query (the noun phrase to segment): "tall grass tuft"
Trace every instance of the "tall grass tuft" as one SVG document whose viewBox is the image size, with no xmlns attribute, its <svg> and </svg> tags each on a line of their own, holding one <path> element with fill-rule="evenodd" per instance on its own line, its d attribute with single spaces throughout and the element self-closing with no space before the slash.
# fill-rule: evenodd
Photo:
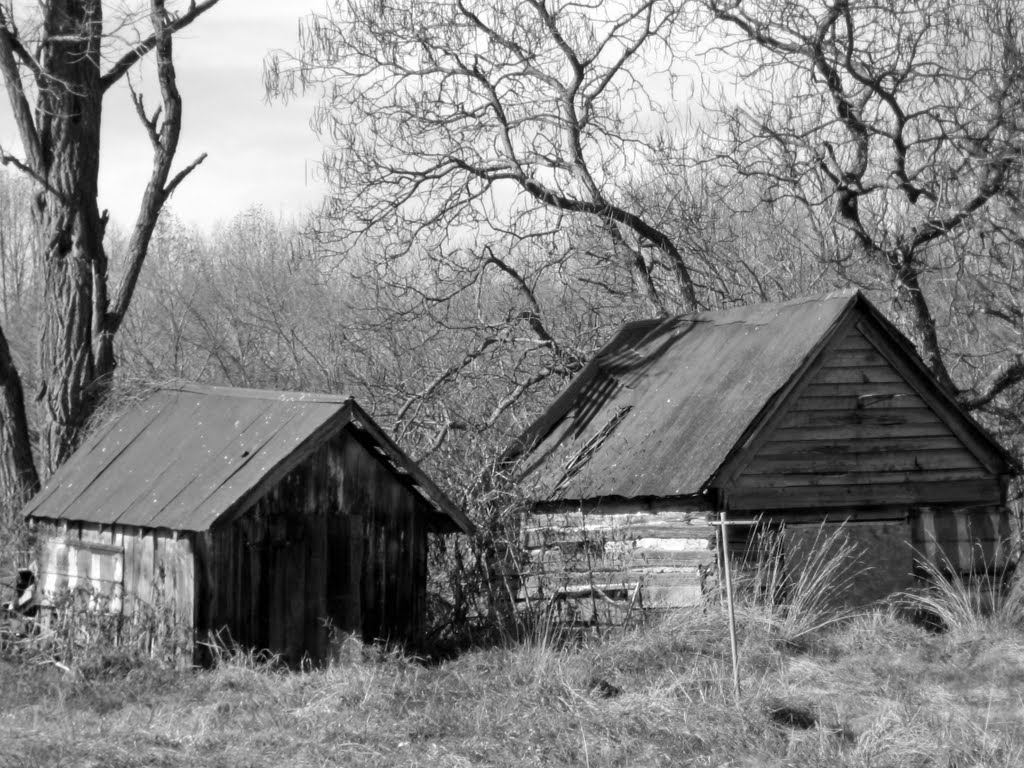
<svg viewBox="0 0 1024 768">
<path fill-rule="evenodd" d="M 925 588 L 899 595 L 900 603 L 914 612 L 937 622 L 941 628 L 958 637 L 976 637 L 994 631 L 1008 631 L 1024 627 L 1024 582 L 1019 578 L 1013 578 L 1010 566 L 984 568 L 975 574 L 960 574 L 945 555 L 937 562 L 920 555 L 918 564 L 928 584 Z"/>
<path fill-rule="evenodd" d="M 741 612 L 748 621 L 765 626 L 770 636 L 788 645 L 801 646 L 812 636 L 837 623 L 849 619 L 857 612 L 848 605 L 848 593 L 857 578 L 867 570 L 860 562 L 861 549 L 848 538 L 844 525 L 829 532 L 823 523 L 817 530 L 813 541 L 805 552 L 799 545 L 789 549 L 783 557 L 781 540 L 777 531 L 763 531 L 761 537 L 767 544 L 768 557 L 761 557 L 740 606 Z"/>
</svg>

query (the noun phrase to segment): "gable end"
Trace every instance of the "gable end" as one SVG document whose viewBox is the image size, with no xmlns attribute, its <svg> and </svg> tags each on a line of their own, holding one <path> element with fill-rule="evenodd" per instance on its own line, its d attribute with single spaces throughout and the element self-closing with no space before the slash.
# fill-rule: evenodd
<svg viewBox="0 0 1024 768">
<path fill-rule="evenodd" d="M 723 489 L 734 508 L 780 508 L 805 505 L 848 506 L 911 503 L 1001 503 L 1005 464 L 978 429 L 896 345 L 870 320 L 857 313 L 823 350 L 800 384 L 751 442 L 745 455 L 732 467 Z"/>
<path fill-rule="evenodd" d="M 955 401 L 943 392 L 930 373 L 912 350 L 910 355 L 903 353 L 890 335 L 884 331 L 879 322 L 872 322 L 866 319 L 857 324 L 857 328 L 886 360 L 904 379 L 962 443 L 990 473 L 1009 475 L 1016 471 L 1015 463 Z M 872 308 L 871 313 L 878 312 Z"/>
</svg>

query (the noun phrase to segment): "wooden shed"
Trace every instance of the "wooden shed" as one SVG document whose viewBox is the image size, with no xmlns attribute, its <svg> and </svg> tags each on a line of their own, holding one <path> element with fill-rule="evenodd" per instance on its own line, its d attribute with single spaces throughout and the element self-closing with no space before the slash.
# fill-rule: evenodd
<svg viewBox="0 0 1024 768">
<path fill-rule="evenodd" d="M 468 519 L 350 397 L 185 385 L 157 390 L 100 428 L 54 475 L 23 512 L 38 523 L 40 549 L 38 582 L 45 601 L 70 591 L 87 592 L 93 605 L 138 625 L 159 617 L 153 632 L 182 639 L 199 657 L 208 637 L 281 654 L 289 663 L 322 659 L 328 651 L 331 629 L 360 635 L 366 640 L 415 641 L 423 627 L 426 600 L 427 534 L 471 530 Z"/>
<path fill-rule="evenodd" d="M 1006 504 L 1007 481 L 1018 465 L 935 381 L 907 339 L 856 290 L 809 298 L 627 324 L 616 333 L 510 450 L 508 458 L 519 462 L 518 481 L 532 507 L 524 529 L 529 553 L 525 596 L 577 599 L 577 609 L 600 621 L 603 608 L 626 601 L 630 607 L 674 608 L 698 601 L 717 572 L 717 520 L 723 510 L 732 523 L 755 520 L 780 533 L 793 562 L 819 536 L 840 524 L 862 554 L 863 572 L 846 599 L 867 602 L 913 585 L 916 556 L 966 572 L 1005 566 L 1011 530 Z M 732 524 L 729 541 L 743 549 L 751 527 Z"/>
</svg>

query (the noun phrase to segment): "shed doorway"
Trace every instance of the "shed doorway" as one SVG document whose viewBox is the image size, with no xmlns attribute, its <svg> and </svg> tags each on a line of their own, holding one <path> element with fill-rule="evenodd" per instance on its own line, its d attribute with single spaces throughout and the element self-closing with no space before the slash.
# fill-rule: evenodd
<svg viewBox="0 0 1024 768">
<path fill-rule="evenodd" d="M 863 606 L 914 587 L 914 555 L 911 543 L 911 531 L 908 519 L 899 520 L 847 521 L 839 523 L 788 523 L 783 531 L 787 570 L 792 579 L 807 567 L 821 569 L 836 567 L 835 577 L 841 586 L 836 595 L 836 603 L 846 606 Z M 825 551 L 816 556 L 823 546 Z"/>
<path fill-rule="evenodd" d="M 910 588 L 915 585 L 914 556 L 909 515 L 879 519 L 846 519 L 788 520 L 778 515 L 759 518 L 748 526 L 734 525 L 727 527 L 731 551 L 738 553 L 735 566 L 739 588 L 757 600 L 786 601 L 797 588 L 829 591 L 828 602 L 845 607 L 863 606 Z"/>
</svg>

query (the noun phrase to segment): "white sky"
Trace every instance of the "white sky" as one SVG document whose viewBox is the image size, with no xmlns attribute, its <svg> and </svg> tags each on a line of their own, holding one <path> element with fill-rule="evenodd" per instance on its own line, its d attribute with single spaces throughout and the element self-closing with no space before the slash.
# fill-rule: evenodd
<svg viewBox="0 0 1024 768">
<path fill-rule="evenodd" d="M 178 188 L 167 207 L 183 221 L 208 229 L 253 205 L 263 205 L 271 214 L 287 218 L 297 217 L 317 206 L 327 191 L 317 171 L 323 148 L 309 125 L 317 94 L 297 99 L 267 103 L 263 83 L 263 61 L 271 49 L 296 50 L 299 18 L 314 10 L 324 10 L 328 0 L 224 0 L 175 36 L 175 61 L 183 104 L 183 128 L 173 174 L 206 151 L 208 158 Z M 109 210 L 113 223 L 125 230 L 133 223 L 151 164 L 151 146 L 132 104 L 126 83 L 107 94 L 104 105 L 99 207 Z M 5 94 L 0 94 L 0 143 L 9 151 L 21 152 Z M 143 6 L 142 0 L 106 0 L 110 19 L 121 5 Z M 134 82 L 154 80 L 152 71 L 133 69 Z M 151 86 L 146 103 L 149 112 L 159 103 L 157 91 Z M 16 13 L 22 2 L 28 9 L 36 0 L 13 0 Z M 680 108 L 693 109 L 692 99 L 684 97 Z M 187 0 L 172 0 L 169 7 L 182 8 Z"/>
<path fill-rule="evenodd" d="M 182 220 L 208 228 L 256 203 L 264 206 L 273 214 L 289 218 L 316 206 L 326 190 L 316 179 L 315 167 L 321 155 L 321 147 L 308 123 L 316 96 L 290 101 L 287 106 L 278 101 L 266 104 L 262 79 L 263 60 L 269 49 L 296 49 L 299 17 L 326 4 L 324 0 L 224 0 L 175 37 L 175 60 L 183 106 L 183 127 L 174 172 L 205 151 L 208 159 L 181 184 L 168 205 Z M 149 171 L 151 156 L 150 144 L 131 103 L 127 87 L 108 93 L 104 106 L 99 206 L 109 209 L 113 221 L 123 229 L 131 226 Z M 6 149 L 20 152 L 5 93 L 0 100 L 0 141 Z M 159 103 L 156 93 L 146 101 L 150 110 Z"/>
</svg>

